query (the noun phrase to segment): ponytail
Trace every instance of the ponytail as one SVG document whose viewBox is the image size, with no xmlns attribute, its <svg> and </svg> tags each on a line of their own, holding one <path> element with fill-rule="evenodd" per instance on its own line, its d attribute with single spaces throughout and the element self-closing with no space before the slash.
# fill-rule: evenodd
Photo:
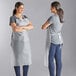
<svg viewBox="0 0 76 76">
<path fill-rule="evenodd" d="M 16 9 L 14 9 L 13 12 L 13 17 L 16 13 Z"/>
<path fill-rule="evenodd" d="M 65 22 L 64 21 L 63 16 L 64 16 L 64 12 L 62 8 L 58 8 L 60 9 L 57 9 L 57 12 L 61 23 Z"/>
</svg>

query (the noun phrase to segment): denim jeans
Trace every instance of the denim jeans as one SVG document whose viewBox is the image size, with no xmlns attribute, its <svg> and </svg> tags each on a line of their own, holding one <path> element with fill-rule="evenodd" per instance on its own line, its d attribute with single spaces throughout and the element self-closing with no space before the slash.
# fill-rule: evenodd
<svg viewBox="0 0 76 76">
<path fill-rule="evenodd" d="M 55 58 L 56 66 L 56 76 L 61 76 L 62 63 L 61 57 L 62 47 L 63 44 L 55 44 L 51 43 L 49 51 L 49 56 L 48 61 L 49 59 L 49 65 L 48 65 L 50 76 L 55 76 L 54 73 L 55 69 L 54 71 L 55 68 L 54 67 L 54 60 Z"/>
<path fill-rule="evenodd" d="M 28 70 L 29 66 L 27 65 L 23 65 L 23 76 L 27 76 L 28 72 Z M 16 76 L 21 76 L 20 71 L 20 66 L 14 66 L 14 68 Z"/>
</svg>

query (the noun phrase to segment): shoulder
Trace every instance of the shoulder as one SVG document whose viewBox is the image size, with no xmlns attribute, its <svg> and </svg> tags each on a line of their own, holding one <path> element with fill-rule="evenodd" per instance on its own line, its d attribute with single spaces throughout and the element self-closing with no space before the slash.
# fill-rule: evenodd
<svg viewBox="0 0 76 76">
<path fill-rule="evenodd" d="M 48 18 L 52 19 L 53 17 L 53 15 L 52 15 Z"/>
<path fill-rule="evenodd" d="M 10 16 L 10 19 L 14 19 L 15 21 L 16 17 L 14 16 Z"/>
<path fill-rule="evenodd" d="M 59 20 L 59 16 L 55 14 L 53 14 L 52 17 L 52 19 L 54 22 Z"/>
<path fill-rule="evenodd" d="M 49 18 L 50 20 L 54 18 L 55 15 L 52 13 Z"/>
<path fill-rule="evenodd" d="M 14 16 L 10 16 L 9 24 L 14 23 L 16 23 L 16 17 Z"/>
<path fill-rule="evenodd" d="M 56 14 L 55 14 L 51 17 L 55 18 L 59 18 L 60 17 Z"/>
<path fill-rule="evenodd" d="M 15 18 L 15 16 L 10 16 L 10 18 Z"/>
<path fill-rule="evenodd" d="M 51 18 L 54 18 L 58 16 L 54 14 L 52 14 Z"/>
<path fill-rule="evenodd" d="M 48 21 L 51 21 L 53 17 L 53 15 L 51 15 L 48 19 Z"/>
<path fill-rule="evenodd" d="M 31 20 L 25 15 L 23 15 L 23 18 L 26 22 L 26 20 L 29 21 Z"/>
</svg>

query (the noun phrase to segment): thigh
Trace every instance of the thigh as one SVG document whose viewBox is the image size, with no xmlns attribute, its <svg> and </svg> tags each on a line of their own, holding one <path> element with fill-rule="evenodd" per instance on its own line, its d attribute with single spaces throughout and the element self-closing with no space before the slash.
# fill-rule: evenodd
<svg viewBox="0 0 76 76">
<path fill-rule="evenodd" d="M 57 62 L 58 60 L 58 62 L 61 61 L 62 52 L 62 48 L 63 44 L 59 44 L 56 48 L 55 58 Z"/>
<path fill-rule="evenodd" d="M 55 56 L 56 46 L 55 44 L 51 43 L 49 51 L 49 58 L 51 59 Z"/>
</svg>

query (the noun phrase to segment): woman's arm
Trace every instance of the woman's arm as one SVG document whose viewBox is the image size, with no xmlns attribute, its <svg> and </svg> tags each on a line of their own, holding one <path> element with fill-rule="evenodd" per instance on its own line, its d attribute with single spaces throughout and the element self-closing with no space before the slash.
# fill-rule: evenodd
<svg viewBox="0 0 76 76">
<path fill-rule="evenodd" d="M 50 16 L 47 21 L 43 24 L 41 28 L 44 30 L 48 28 L 52 23 L 53 25 L 53 20 L 52 16 Z"/>
<path fill-rule="evenodd" d="M 30 23 L 26 26 L 20 26 L 25 30 L 30 30 L 34 28 L 31 22 L 28 22 Z"/>
<path fill-rule="evenodd" d="M 10 24 L 11 26 L 13 31 L 16 32 L 22 32 L 23 31 L 23 27 L 22 29 L 21 27 L 16 25 L 16 23 L 12 23 Z"/>
<path fill-rule="evenodd" d="M 51 26 L 50 25 L 50 24 L 47 20 L 42 26 L 41 28 L 44 30 L 48 28 L 47 27 Z"/>
</svg>

